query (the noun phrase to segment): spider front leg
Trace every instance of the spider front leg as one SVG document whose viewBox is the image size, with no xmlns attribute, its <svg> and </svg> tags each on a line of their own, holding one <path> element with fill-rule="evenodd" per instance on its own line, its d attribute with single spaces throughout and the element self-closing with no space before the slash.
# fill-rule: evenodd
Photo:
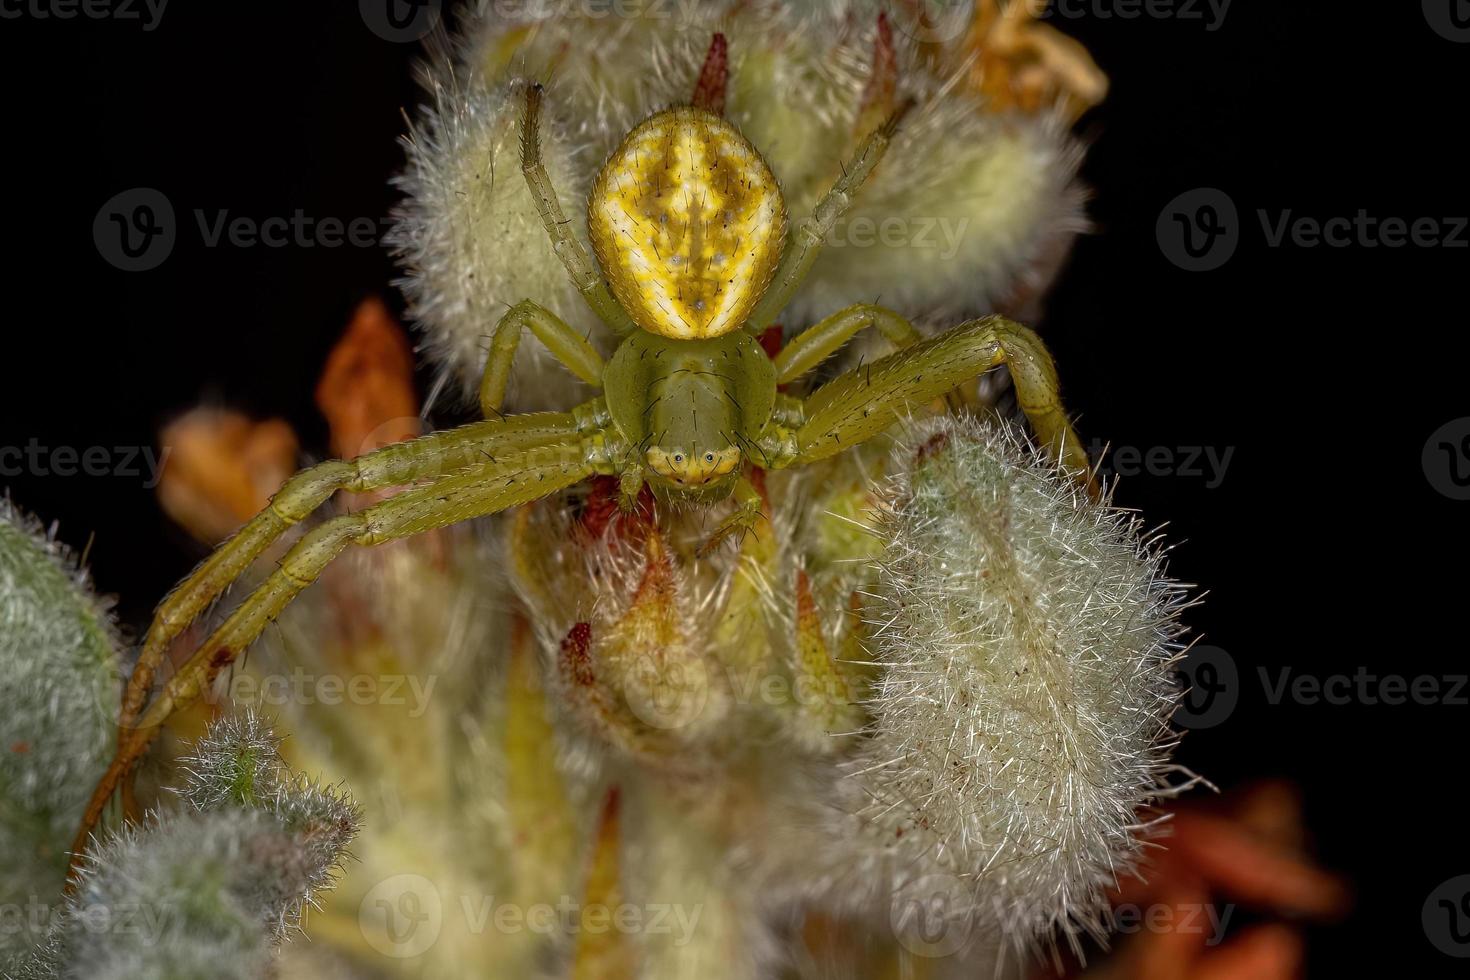
<svg viewBox="0 0 1470 980">
<path fill-rule="evenodd" d="M 158 728 L 177 710 L 196 699 L 229 663 L 247 648 L 302 590 L 314 582 L 330 562 L 349 546 L 372 546 L 498 512 L 548 495 L 611 468 L 604 432 L 582 436 L 568 443 L 539 446 L 452 474 L 420 488 L 400 494 L 364 510 L 336 517 L 313 529 L 285 554 L 274 572 L 228 617 L 176 674 L 140 720 L 139 730 Z"/>
<path fill-rule="evenodd" d="M 179 669 L 131 730 L 123 732 L 114 758 L 95 789 L 73 846 L 73 869 L 83 853 L 109 799 L 148 748 L 163 724 L 176 712 L 192 703 L 326 567 L 347 546 L 370 546 L 504 510 L 548 495 L 595 474 L 614 472 L 625 451 L 613 443 L 606 428 L 580 432 L 563 441 L 535 446 L 444 476 L 427 485 L 400 494 L 364 510 L 334 518 L 311 531 L 287 552 L 277 568 L 225 621 Z M 596 401 L 575 414 L 580 419 L 599 417 Z"/>
<path fill-rule="evenodd" d="M 485 418 L 499 417 L 522 331 L 528 329 L 540 340 L 554 357 L 577 377 L 591 385 L 601 387 L 604 360 L 587 340 L 553 312 L 527 299 L 511 308 L 498 322 L 491 335 L 491 343 L 479 393 L 480 407 Z"/>
<path fill-rule="evenodd" d="M 391 445 L 351 460 L 332 460 L 300 472 L 285 483 L 266 507 L 215 551 L 160 603 L 127 687 L 121 709 L 121 730 L 125 733 L 132 726 L 150 690 L 155 670 L 173 641 L 278 538 L 317 509 L 338 490 L 367 491 L 384 489 L 442 475 L 493 458 L 495 454 L 567 439 L 582 426 L 599 424 L 591 415 L 583 421 L 567 413 L 536 413 L 466 426 Z"/>
<path fill-rule="evenodd" d="M 923 340 L 923 336 L 906 318 L 884 307 L 872 304 L 856 304 L 825 318 L 795 337 L 781 349 L 774 359 L 778 384 L 786 384 L 796 380 L 819 365 L 837 351 L 862 329 L 874 326 L 898 349 Z"/>
<path fill-rule="evenodd" d="M 119 759 L 137 738 L 140 713 L 151 689 L 154 675 L 173 641 L 196 619 L 278 538 L 313 512 L 337 490 L 376 490 L 444 476 L 476 466 L 476 473 L 499 463 L 501 456 L 598 436 L 608 421 L 605 405 L 600 398 L 570 413 L 536 413 L 499 421 L 482 422 L 389 446 L 349 461 L 334 460 L 303 471 L 284 484 L 265 509 L 222 545 L 165 599 L 158 608 L 124 694 L 119 725 Z M 74 850 L 79 855 L 114 789 L 122 785 L 126 813 L 134 819 L 137 815 L 126 778 L 132 764 L 152 740 L 150 732 L 123 768 L 110 770 L 88 808 Z"/>
<path fill-rule="evenodd" d="M 888 429 L 911 408 L 943 395 L 962 382 L 1004 363 L 1010 370 L 1020 404 L 1044 450 L 1083 483 L 1095 498 L 1101 495 L 1082 443 L 1063 411 L 1054 363 L 1040 340 L 1030 329 L 996 315 L 964 323 L 949 331 L 842 374 L 813 393 L 804 403 L 805 417 L 800 425 L 783 431 L 770 449 L 779 466 L 797 465 L 823 459 L 868 440 Z"/>
<path fill-rule="evenodd" d="M 555 189 L 540 157 L 539 118 L 543 90 L 541 84 L 530 84 L 526 92 L 526 109 L 522 126 L 522 170 L 555 252 L 588 305 L 618 337 L 626 336 L 637 328 L 613 296 L 606 282 L 575 235 L 560 205 Z"/>
<path fill-rule="evenodd" d="M 793 229 L 772 280 L 747 320 L 749 330 L 758 335 L 773 323 L 795 294 L 819 255 L 823 244 L 837 222 L 850 208 L 858 190 L 872 173 L 888 149 L 899 123 L 909 107 L 905 105 L 867 138 L 852 161 L 844 169 L 844 173 L 816 206 L 811 215 Z"/>
<path fill-rule="evenodd" d="M 719 524 L 711 535 L 699 548 L 699 556 L 706 556 L 736 534 L 743 535 L 753 530 L 763 516 L 763 499 L 760 493 L 746 477 L 742 476 L 736 483 L 733 490 L 733 496 L 736 502 L 736 509 Z"/>
</svg>

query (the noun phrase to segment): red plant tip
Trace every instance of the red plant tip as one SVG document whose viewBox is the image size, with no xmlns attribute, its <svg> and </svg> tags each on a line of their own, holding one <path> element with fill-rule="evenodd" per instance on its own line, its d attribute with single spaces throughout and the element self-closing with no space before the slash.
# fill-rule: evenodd
<svg viewBox="0 0 1470 980">
<path fill-rule="evenodd" d="M 751 466 L 748 472 L 748 480 L 761 497 L 765 505 L 765 509 L 769 514 L 771 501 L 767 487 L 767 474 L 764 468 L 757 466 Z"/>
<path fill-rule="evenodd" d="M 934 456 L 944 451 L 947 447 L 949 440 L 948 434 L 944 432 L 937 432 L 919 446 L 915 452 L 914 461 L 916 465 L 922 464 Z"/>
<path fill-rule="evenodd" d="M 651 489 L 645 484 L 640 490 L 632 512 L 626 513 L 622 511 L 620 482 L 617 477 L 597 476 L 590 481 L 590 487 L 578 517 L 578 530 L 592 540 L 600 539 L 612 526 L 622 538 L 636 541 L 641 533 L 652 527 L 654 519 L 654 500 Z"/>
<path fill-rule="evenodd" d="M 600 539 L 619 512 L 619 481 L 616 477 L 606 476 L 596 476 L 590 482 L 590 487 L 579 516 L 580 529 L 592 539 Z"/>
<path fill-rule="evenodd" d="M 772 324 L 761 333 L 758 339 L 760 345 L 770 358 L 774 360 L 782 348 L 783 334 L 783 327 L 779 324 Z"/>
<path fill-rule="evenodd" d="M 713 36 L 691 100 L 692 105 L 720 116 L 724 113 L 728 75 L 728 61 L 727 42 L 724 34 L 716 32 Z"/>
<path fill-rule="evenodd" d="M 560 647 L 561 660 L 564 672 L 577 686 L 591 688 L 595 683 L 595 676 L 592 671 L 590 657 L 591 633 L 590 623 L 580 622 L 573 625 L 561 642 Z"/>
<path fill-rule="evenodd" d="M 879 13 L 869 78 L 863 94 L 856 122 L 856 136 L 861 139 L 892 116 L 897 94 L 898 64 L 892 29 L 885 13 Z"/>
<path fill-rule="evenodd" d="M 614 784 L 607 792 L 603 806 L 601 823 L 605 826 L 617 820 L 620 810 L 620 787 Z"/>
</svg>

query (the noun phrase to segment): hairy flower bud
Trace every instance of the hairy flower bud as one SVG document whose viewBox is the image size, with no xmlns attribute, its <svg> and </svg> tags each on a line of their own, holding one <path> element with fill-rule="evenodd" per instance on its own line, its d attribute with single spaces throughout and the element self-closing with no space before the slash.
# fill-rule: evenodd
<svg viewBox="0 0 1470 980">
<path fill-rule="evenodd" d="M 68 847 L 91 786 L 101 774 L 113 748 L 119 690 L 117 641 L 109 605 L 91 593 L 86 573 L 66 547 L 5 499 L 0 498 L 0 856 L 0 903 L 16 909 L 59 892 L 64 880 Z M 0 929 L 0 958 L 39 940 L 35 928 Z"/>
<path fill-rule="evenodd" d="M 897 451 L 877 531 L 885 544 L 872 612 L 873 652 L 883 671 L 869 705 L 874 720 L 871 740 L 851 765 L 866 830 L 902 871 L 895 887 L 901 898 L 938 876 L 960 886 L 954 914 L 980 922 L 1023 948 L 1056 929 L 1100 932 L 1105 892 L 1139 854 L 1140 810 L 1161 794 L 1175 737 L 1167 724 L 1179 694 L 1170 666 L 1180 652 L 1182 587 L 1165 577 L 1160 549 L 1128 514 L 1093 502 L 1010 431 L 959 418 L 921 424 Z"/>
</svg>

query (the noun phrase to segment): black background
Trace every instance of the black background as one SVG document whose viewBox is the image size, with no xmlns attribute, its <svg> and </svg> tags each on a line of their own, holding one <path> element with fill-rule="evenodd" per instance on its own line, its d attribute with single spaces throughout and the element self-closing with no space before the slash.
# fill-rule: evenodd
<svg viewBox="0 0 1470 980">
<path fill-rule="evenodd" d="M 1353 880 L 1357 907 L 1348 922 L 1309 930 L 1313 976 L 1394 964 L 1434 976 L 1460 969 L 1426 942 L 1419 910 L 1436 884 L 1470 870 L 1465 833 L 1466 707 L 1269 703 L 1256 670 L 1446 676 L 1470 671 L 1462 635 L 1467 507 L 1438 494 L 1427 481 L 1420 453 L 1433 430 L 1466 412 L 1463 287 L 1470 250 L 1269 247 L 1255 212 L 1413 218 L 1466 215 L 1464 136 L 1470 48 L 1433 33 L 1419 4 L 1235 2 L 1216 31 L 1200 20 L 1083 16 L 1062 25 L 1085 43 L 1114 81 L 1107 103 L 1084 120 L 1096 234 L 1080 243 L 1052 298 L 1044 328 L 1084 435 L 1124 447 L 1207 447 L 1234 452 L 1217 488 L 1184 474 L 1141 474 L 1122 481 L 1117 500 L 1169 529 L 1175 574 L 1210 593 L 1189 620 L 1206 642 L 1227 650 L 1240 668 L 1240 705 L 1226 723 L 1188 736 L 1181 760 L 1227 788 L 1270 774 L 1301 785 L 1318 857 Z M 384 216 L 396 198 L 386 180 L 401 164 L 402 111 L 419 101 L 411 71 L 417 46 L 385 42 L 364 27 L 355 3 L 234 4 L 173 0 L 155 32 L 118 20 L 0 18 L 0 77 L 4 83 L 4 336 L 0 340 L 0 446 L 148 446 L 169 417 L 204 400 L 288 419 L 317 453 L 326 434 L 311 397 L 324 357 L 358 301 L 376 292 L 400 308 L 391 260 L 380 248 L 207 248 L 187 224 L 169 261 L 153 272 L 126 274 L 103 262 L 92 242 L 92 219 L 104 201 L 123 189 L 147 185 L 166 192 L 185 223 L 195 207 L 241 215 Z M 152 603 L 201 556 L 135 477 L 50 477 L 31 472 L 2 478 L 16 500 L 86 544 L 100 589 L 118 595 L 124 621 L 141 631 Z M 1161 254 L 1154 223 L 1174 195 L 1200 186 L 1224 189 L 1241 211 L 1241 247 L 1223 269 L 1182 272 Z"/>
</svg>

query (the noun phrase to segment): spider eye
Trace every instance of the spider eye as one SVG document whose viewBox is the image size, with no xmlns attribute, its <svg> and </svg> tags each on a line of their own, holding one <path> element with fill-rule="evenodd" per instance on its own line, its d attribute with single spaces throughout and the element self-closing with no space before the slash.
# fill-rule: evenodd
<svg viewBox="0 0 1470 980">
<path fill-rule="evenodd" d="M 684 463 L 684 455 L 681 453 L 675 453 L 672 458 L 673 463 Z"/>
<path fill-rule="evenodd" d="M 706 453 L 704 458 L 706 463 L 713 463 L 715 460 L 715 455 L 712 453 Z"/>
</svg>

